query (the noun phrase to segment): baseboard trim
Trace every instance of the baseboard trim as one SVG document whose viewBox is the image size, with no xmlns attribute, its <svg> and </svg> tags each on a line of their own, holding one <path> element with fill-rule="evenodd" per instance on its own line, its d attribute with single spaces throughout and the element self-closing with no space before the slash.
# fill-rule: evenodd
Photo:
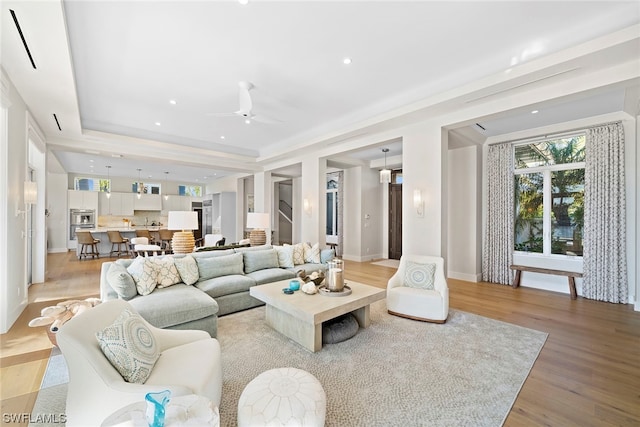
<svg viewBox="0 0 640 427">
<path fill-rule="evenodd" d="M 49 253 L 63 253 L 68 251 L 69 250 L 65 247 L 66 248 L 50 248 L 46 251 Z"/>
<path fill-rule="evenodd" d="M 456 272 L 449 271 L 448 274 L 448 278 L 465 281 L 477 283 L 482 281 L 482 277 L 481 273 L 477 274 L 472 274 Z"/>
</svg>

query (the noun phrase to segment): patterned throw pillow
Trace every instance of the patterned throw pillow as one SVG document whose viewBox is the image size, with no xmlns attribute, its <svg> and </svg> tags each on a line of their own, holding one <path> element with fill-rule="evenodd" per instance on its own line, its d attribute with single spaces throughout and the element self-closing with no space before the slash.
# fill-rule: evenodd
<svg viewBox="0 0 640 427">
<path fill-rule="evenodd" d="M 317 243 L 312 246 L 307 243 L 303 243 L 304 261 L 306 263 L 320 263 L 320 254 L 319 243 Z"/>
<path fill-rule="evenodd" d="M 293 246 L 285 245 L 287 246 L 273 246 L 277 253 L 278 259 L 279 267 L 284 268 L 294 268 L 293 255 Z"/>
<path fill-rule="evenodd" d="M 144 321 L 138 314 L 125 310 L 111 325 L 96 333 L 96 337 L 105 356 L 126 381 L 132 383 L 144 384 L 150 374 L 152 369 L 160 355 L 160 351 L 150 330 Z"/>
<path fill-rule="evenodd" d="M 127 269 L 135 281 L 137 291 L 141 295 L 148 295 L 154 290 L 157 284 L 157 274 L 153 263 L 147 258 L 138 256 Z"/>
<path fill-rule="evenodd" d="M 197 264 L 195 259 L 189 254 L 181 258 L 174 258 L 174 263 L 181 278 L 184 283 L 188 285 L 192 285 L 199 280 L 199 272 Z"/>
<path fill-rule="evenodd" d="M 297 243 L 299 244 L 291 245 L 286 244 L 283 246 L 291 246 L 293 251 L 293 261 L 294 265 L 298 265 L 303 264 L 305 263 L 304 258 L 304 245 L 301 243 Z"/>
<path fill-rule="evenodd" d="M 108 269 L 106 279 L 111 287 L 118 295 L 119 299 L 129 300 L 138 295 L 135 282 L 125 267 L 119 264 L 113 263 Z"/>
<path fill-rule="evenodd" d="M 149 258 L 154 265 L 157 276 L 157 288 L 164 288 L 181 282 L 181 278 L 172 257 L 166 257 L 162 258 L 156 257 Z"/>
<path fill-rule="evenodd" d="M 434 279 L 436 264 L 432 263 L 426 263 L 426 264 L 409 261 L 407 261 L 405 268 L 404 282 L 408 287 L 432 290 L 434 289 Z"/>
</svg>

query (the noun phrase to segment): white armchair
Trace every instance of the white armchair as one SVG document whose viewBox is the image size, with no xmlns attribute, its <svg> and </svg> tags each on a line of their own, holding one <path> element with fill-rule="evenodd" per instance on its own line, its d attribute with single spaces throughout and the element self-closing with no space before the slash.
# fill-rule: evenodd
<svg viewBox="0 0 640 427">
<path fill-rule="evenodd" d="M 444 260 L 440 257 L 436 257 L 412 255 L 402 255 L 397 272 L 389 279 L 387 287 L 387 305 L 388 313 L 412 319 L 437 323 L 444 323 L 448 317 L 449 305 L 449 296 L 447 283 L 444 274 Z M 434 283 L 434 289 L 423 289 L 406 286 L 405 279 L 408 261 L 423 264 L 435 264 Z"/>
<path fill-rule="evenodd" d="M 100 425 L 104 419 L 117 410 L 129 404 L 144 401 L 146 393 L 153 391 L 171 390 L 173 396 L 196 394 L 206 397 L 219 407 L 222 388 L 222 376 L 220 344 L 205 331 L 159 329 L 147 324 L 153 335 L 160 351 L 160 356 L 145 384 L 127 383 L 104 355 L 95 334 L 113 323 L 125 309 L 135 312 L 130 304 L 122 300 L 111 300 L 97 306 L 68 321 L 57 333 L 57 341 L 67 363 L 69 371 L 69 380 L 66 406 L 67 426 L 77 426 Z"/>
</svg>

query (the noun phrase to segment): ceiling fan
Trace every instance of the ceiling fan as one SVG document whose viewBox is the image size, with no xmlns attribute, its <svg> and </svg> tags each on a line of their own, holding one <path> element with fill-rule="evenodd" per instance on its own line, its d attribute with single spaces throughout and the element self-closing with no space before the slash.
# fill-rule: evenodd
<svg viewBox="0 0 640 427">
<path fill-rule="evenodd" d="M 232 113 L 208 113 L 207 116 L 224 117 L 236 117 L 236 116 L 244 118 L 245 123 L 249 124 L 253 121 L 264 123 L 280 123 L 281 121 L 267 117 L 263 115 L 257 115 L 252 112 L 253 105 L 250 93 L 249 93 L 254 87 L 253 83 L 246 81 L 241 81 L 238 83 L 239 87 L 239 110 Z"/>
</svg>

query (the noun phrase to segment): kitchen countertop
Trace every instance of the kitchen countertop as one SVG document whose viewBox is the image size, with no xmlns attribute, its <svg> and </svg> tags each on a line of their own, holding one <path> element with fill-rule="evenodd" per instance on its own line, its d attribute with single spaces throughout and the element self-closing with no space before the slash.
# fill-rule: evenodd
<svg viewBox="0 0 640 427">
<path fill-rule="evenodd" d="M 157 227 L 159 226 L 153 227 L 154 226 L 145 227 L 136 226 L 134 227 L 99 227 L 91 229 L 79 228 L 79 230 L 92 232 L 93 233 L 105 233 L 108 231 L 132 232 L 134 232 L 137 230 L 147 230 L 152 232 L 156 232 L 160 230 L 160 229 L 165 227 Z"/>
</svg>

